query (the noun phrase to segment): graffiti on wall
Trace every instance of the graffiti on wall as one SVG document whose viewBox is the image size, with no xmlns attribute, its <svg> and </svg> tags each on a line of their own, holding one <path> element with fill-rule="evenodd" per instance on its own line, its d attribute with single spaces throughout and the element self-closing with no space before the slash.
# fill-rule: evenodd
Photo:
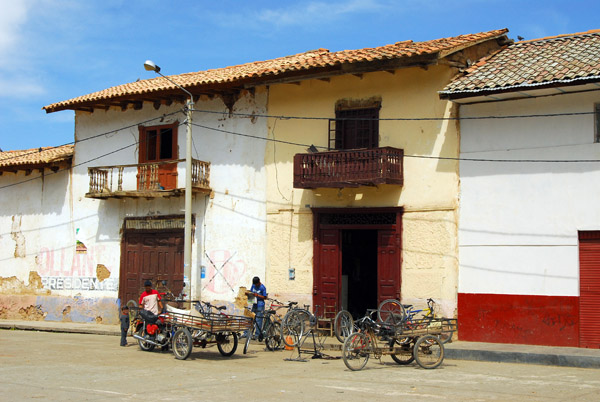
<svg viewBox="0 0 600 402">
<path fill-rule="evenodd" d="M 110 273 L 103 265 L 98 263 L 102 258 L 105 253 L 105 246 L 94 246 L 87 249 L 86 253 L 73 253 L 72 250 L 62 249 L 55 250 L 47 248 L 42 248 L 38 254 L 37 259 L 37 268 L 44 288 L 52 290 L 73 290 L 96 291 L 114 291 L 118 290 L 118 279 L 109 277 Z M 98 275 L 98 267 L 105 268 L 102 270 L 102 275 Z"/>
<path fill-rule="evenodd" d="M 241 285 L 240 280 L 246 274 L 247 268 L 246 262 L 234 252 L 230 250 L 214 250 L 206 254 L 208 262 L 203 280 L 202 288 L 216 294 L 223 294 L 233 292 L 237 292 L 237 288 Z"/>
<path fill-rule="evenodd" d="M 118 280 L 114 278 L 109 278 L 102 281 L 94 277 L 56 277 L 42 276 L 42 284 L 45 289 L 56 290 L 74 290 L 97 291 L 118 291 Z"/>
</svg>

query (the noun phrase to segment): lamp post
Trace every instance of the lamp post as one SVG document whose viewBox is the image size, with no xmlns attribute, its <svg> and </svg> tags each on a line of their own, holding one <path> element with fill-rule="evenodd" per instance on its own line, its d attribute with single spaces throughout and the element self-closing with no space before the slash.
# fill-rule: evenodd
<svg viewBox="0 0 600 402">
<path fill-rule="evenodd" d="M 160 67 L 148 59 L 144 64 L 144 68 L 148 71 L 153 71 L 172 83 L 187 94 L 189 98 L 186 105 L 187 109 L 186 116 L 186 149 L 185 168 L 186 172 L 185 183 L 185 204 L 184 227 L 184 274 L 190 280 L 191 294 L 192 299 L 196 299 L 196 290 L 198 290 L 197 299 L 200 299 L 200 287 L 196 288 L 195 283 L 192 287 L 191 273 L 192 225 L 192 151 L 192 112 L 194 107 L 193 96 L 190 92 L 174 81 L 160 72 Z"/>
</svg>

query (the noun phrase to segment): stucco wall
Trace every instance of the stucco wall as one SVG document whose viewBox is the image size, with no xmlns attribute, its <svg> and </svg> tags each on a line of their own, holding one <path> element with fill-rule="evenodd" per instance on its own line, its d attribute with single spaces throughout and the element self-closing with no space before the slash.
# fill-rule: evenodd
<svg viewBox="0 0 600 402">
<path fill-rule="evenodd" d="M 597 163 L 499 163 L 462 161 L 460 165 L 461 180 L 460 235 L 460 269 L 459 292 L 464 293 L 480 293 L 561 296 L 579 296 L 578 230 L 600 230 L 600 210 L 597 205 L 600 194 L 600 168 Z M 600 158 L 600 144 L 593 144 L 594 126 L 593 114 L 583 115 L 506 119 L 463 120 L 461 124 L 461 158 L 567 160 Z M 593 112 L 594 103 L 600 102 L 600 94 L 596 92 L 461 106 L 461 117 Z"/>
<path fill-rule="evenodd" d="M 9 318 L 85 321 L 118 323 L 118 292 L 123 221 L 126 217 L 184 215 L 184 197 L 152 199 L 112 199 L 102 200 L 86 198 L 89 187 L 88 167 L 138 164 L 139 124 L 161 116 L 145 125 L 183 123 L 182 105 L 161 106 L 158 111 L 148 103 L 140 110 L 114 108 L 76 113 L 76 143 L 72 174 L 61 173 L 28 183 L 0 193 L 2 200 L 0 250 L 4 262 L 0 275 L 0 317 Z M 240 286 L 249 286 L 254 275 L 264 277 L 266 261 L 266 184 L 264 162 L 266 119 L 262 118 L 231 115 L 220 98 L 203 97 L 197 102 L 193 120 L 195 124 L 220 130 L 193 126 L 193 157 L 211 163 L 210 182 L 213 192 L 209 195 L 194 195 L 193 212 L 196 217 L 196 229 L 193 241 L 191 277 L 186 280 L 191 283 L 194 297 L 210 300 L 234 301 Z M 266 92 L 260 89 L 252 93 L 244 92 L 234 105 L 233 113 L 265 114 Z M 178 132 L 179 159 L 185 157 L 185 126 L 180 126 Z M 31 178 L 20 173 L 14 177 L 6 174 L 1 177 L 3 185 Z M 124 185 L 135 182 L 136 168 L 125 170 Z M 184 187 L 185 172 L 182 163 L 179 168 L 178 187 Z M 76 241 L 85 246 L 86 252 L 76 252 Z M 206 267 L 205 278 L 201 278 L 201 265 Z"/>
<path fill-rule="evenodd" d="M 445 67 L 437 66 L 426 69 L 415 68 L 364 74 L 361 78 L 351 75 L 332 77 L 330 81 L 314 80 L 303 81 L 299 84 L 283 84 L 270 86 L 268 109 L 270 115 L 326 118 L 322 120 L 283 119 L 269 119 L 269 138 L 302 144 L 271 143 L 267 148 L 265 163 L 269 180 L 268 186 L 269 280 L 273 282 L 275 290 L 292 297 L 312 299 L 312 262 L 313 248 L 312 207 L 371 207 L 400 206 L 405 207 L 403 240 L 402 295 L 407 300 L 430 297 L 442 298 L 452 312 L 456 304 L 456 216 L 458 184 L 458 165 L 455 161 L 420 158 L 426 156 L 458 157 L 458 137 L 455 123 L 451 120 L 428 120 L 397 121 L 383 120 L 390 118 L 449 117 L 452 113 L 452 104 L 439 100 L 437 92 L 451 78 L 451 70 Z M 336 101 L 344 99 L 359 100 L 380 96 L 381 104 L 379 130 L 380 136 L 379 145 L 404 148 L 404 186 L 381 185 L 375 188 L 369 187 L 307 190 L 293 189 L 293 154 L 304 153 L 310 144 L 326 148 L 328 136 L 328 118 L 334 118 Z M 287 280 L 288 268 L 296 268 L 296 281 Z"/>
</svg>

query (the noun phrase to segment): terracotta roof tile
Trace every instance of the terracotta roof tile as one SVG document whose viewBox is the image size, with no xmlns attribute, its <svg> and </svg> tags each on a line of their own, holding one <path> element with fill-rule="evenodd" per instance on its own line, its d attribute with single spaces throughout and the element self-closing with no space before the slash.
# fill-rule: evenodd
<svg viewBox="0 0 600 402">
<path fill-rule="evenodd" d="M 349 63 L 371 62 L 407 58 L 422 55 L 439 53 L 440 58 L 478 43 L 505 35 L 508 29 L 490 31 L 422 42 L 405 41 L 379 47 L 331 52 L 326 49 L 318 49 L 270 60 L 254 62 L 235 66 L 170 76 L 169 77 L 180 85 L 187 88 L 219 85 L 252 79 L 262 81 L 291 72 L 304 71 L 308 73 L 317 69 Z M 175 90 L 176 86 L 161 77 L 154 78 L 121 85 L 46 106 L 44 108 L 48 113 L 59 110 L 76 108 L 76 106 L 118 97 L 156 93 L 162 91 Z"/>
<path fill-rule="evenodd" d="M 46 165 L 70 159 L 73 155 L 74 145 L 62 145 L 64 146 L 52 147 L 45 147 L 23 150 L 5 151 L 0 153 L 0 167 L 17 167 L 27 165 Z"/>
<path fill-rule="evenodd" d="M 489 92 L 524 87 L 538 86 L 556 83 L 565 83 L 588 80 L 600 80 L 600 29 L 586 32 L 524 41 L 515 43 L 498 52 L 492 56 L 482 60 L 467 70 L 465 75 L 456 79 L 444 88 L 439 94 L 446 95 L 482 91 Z"/>
</svg>

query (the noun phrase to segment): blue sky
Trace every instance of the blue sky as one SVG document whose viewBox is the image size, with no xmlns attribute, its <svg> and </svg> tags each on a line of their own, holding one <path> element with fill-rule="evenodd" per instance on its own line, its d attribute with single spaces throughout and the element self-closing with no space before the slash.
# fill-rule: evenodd
<svg viewBox="0 0 600 402">
<path fill-rule="evenodd" d="M 47 114 L 41 108 L 46 105 L 128 82 L 153 77 L 153 73 L 144 70 L 143 61 L 151 59 L 161 66 L 163 73 L 170 75 L 274 58 L 325 47 L 332 51 L 379 46 L 405 40 L 421 41 L 503 28 L 509 28 L 509 37 L 515 39 L 519 36 L 530 39 L 600 28 L 600 0 L 544 1 L 514 0 L 396 0 L 234 1 L 164 0 L 0 0 L 0 149 L 10 150 L 62 145 L 74 141 L 74 114 L 71 110 Z"/>
</svg>

